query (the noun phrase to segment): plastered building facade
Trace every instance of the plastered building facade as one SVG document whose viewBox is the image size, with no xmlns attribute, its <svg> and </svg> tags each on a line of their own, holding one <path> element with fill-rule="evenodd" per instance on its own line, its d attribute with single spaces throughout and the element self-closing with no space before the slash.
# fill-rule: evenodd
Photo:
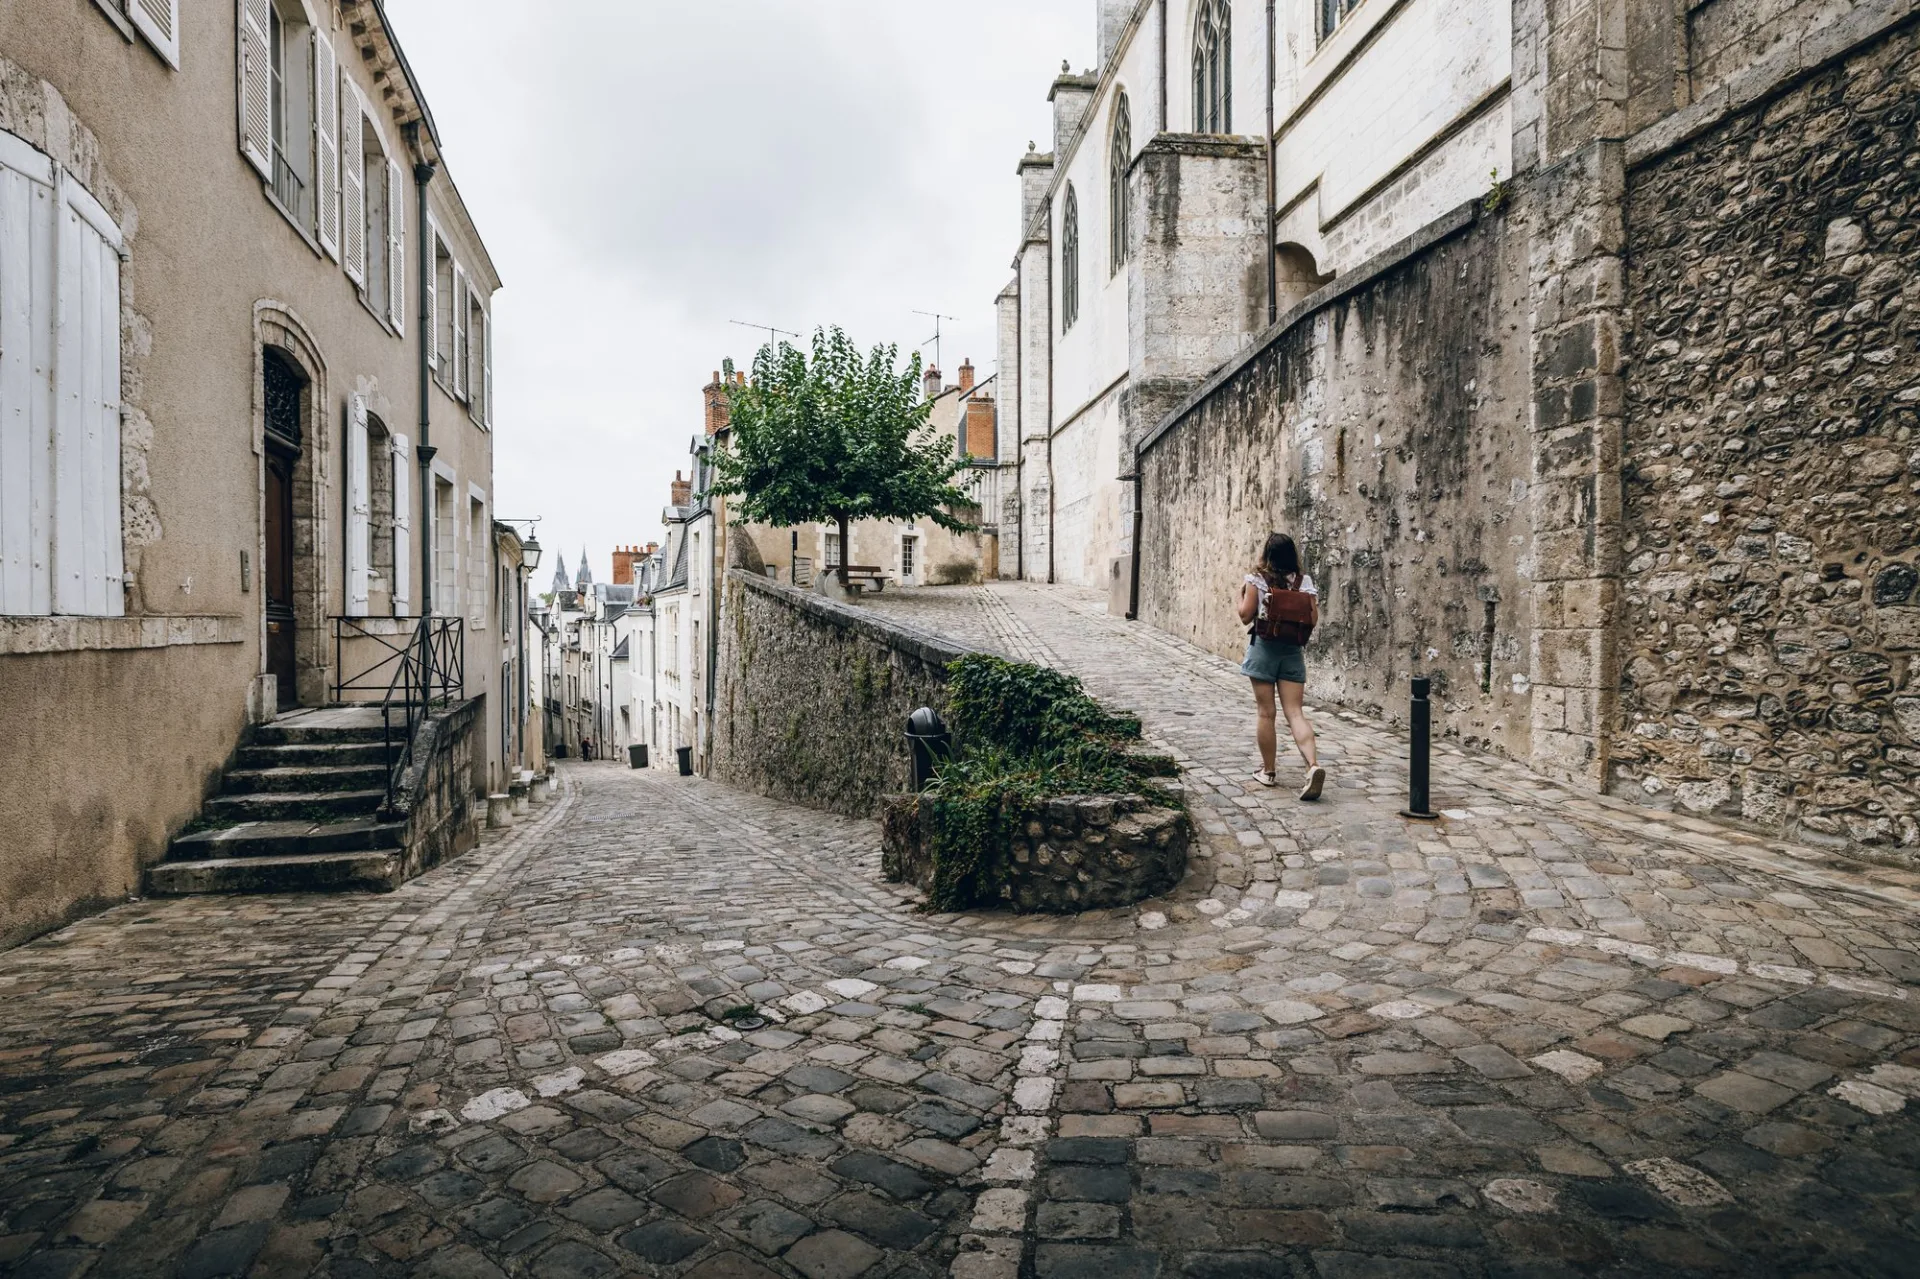
<svg viewBox="0 0 1920 1279">
<path fill-rule="evenodd" d="M 433 610 L 465 620 L 467 694 L 496 697 L 502 675 L 501 544 L 492 521 L 492 296 L 500 283 L 449 174 L 427 105 L 376 0 L 254 0 L 177 4 L 52 0 L 0 9 L 0 294 L 7 295 L 0 415 L 0 755 L 34 763 L 37 781 L 12 795 L 0 858 L 0 943 L 17 940 L 140 889 L 142 872 L 197 811 L 250 722 L 340 698 L 374 633 L 403 633 L 423 605 L 422 539 L 431 543 Z M 511 719 L 487 712 L 481 774 L 501 769 Z M 423 437 L 419 338 L 428 335 L 430 449 Z M 336 646 L 338 618 L 352 618 L 356 633 Z"/>
</svg>

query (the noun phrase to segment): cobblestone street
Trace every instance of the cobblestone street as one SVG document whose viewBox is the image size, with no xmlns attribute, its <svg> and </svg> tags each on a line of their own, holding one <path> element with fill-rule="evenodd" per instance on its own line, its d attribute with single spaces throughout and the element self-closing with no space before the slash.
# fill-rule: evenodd
<svg viewBox="0 0 1920 1279">
<path fill-rule="evenodd" d="M 1251 695 L 1231 664 L 1105 615 L 1102 597 L 1056 588 L 1000 586 L 883 595 L 872 605 L 911 627 L 1073 671 L 1182 759 L 1201 845 L 1187 882 L 1167 900 L 1075 919 L 917 915 L 912 894 L 879 880 L 877 825 L 798 809 L 662 770 L 564 765 L 561 792 L 513 830 L 387 896 L 206 898 L 128 903 L 0 957 L 0 1270 L 18 1276 L 611 1276 L 1124 1279 L 1500 1275 L 1892 1275 L 1920 1273 L 1919 877 L 1563 791 L 1511 764 L 1436 751 L 1436 826 L 1404 822 L 1401 740 L 1356 717 L 1315 712 L 1332 783 L 1318 806 L 1252 783 Z"/>
</svg>

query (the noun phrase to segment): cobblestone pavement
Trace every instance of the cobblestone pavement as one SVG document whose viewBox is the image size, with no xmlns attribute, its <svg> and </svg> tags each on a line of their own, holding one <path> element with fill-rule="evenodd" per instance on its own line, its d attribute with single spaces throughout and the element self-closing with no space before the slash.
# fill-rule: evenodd
<svg viewBox="0 0 1920 1279">
<path fill-rule="evenodd" d="M 1151 630 L 1108 617 L 1098 594 L 1009 584 L 885 595 L 871 605 L 912 626 L 1077 673 L 1110 704 L 1142 712 L 1151 740 L 1182 757 L 1208 852 L 1173 899 L 1074 926 L 1104 932 L 1097 964 L 1039 1008 L 1061 1024 L 1063 1084 L 1028 1195 L 1034 1266 L 1039 1276 L 1728 1274 L 1920 1274 L 1919 999 L 1920 877 L 1567 792 L 1511 764 L 1437 749 L 1435 826 L 1403 820 L 1403 741 L 1354 716 L 1314 712 L 1333 782 L 1320 805 L 1255 785 L 1250 692 L 1234 666 Z"/>
<path fill-rule="evenodd" d="M 1252 770 L 1247 693 L 1229 665 L 1111 618 L 1082 593 L 1001 587 L 886 597 L 883 607 L 929 630 L 1073 669 L 1183 758 L 1207 847 L 1169 900 L 1077 919 L 921 915 L 877 874 L 878 828 L 659 772 L 574 764 L 533 821 L 386 897 L 199 899 L 132 903 L 0 956 L 0 1272 L 19 1275 L 612 1276 L 820 1279 L 1131 1279 L 1489 1275 L 1892 1275 L 1919 1271 L 1920 1041 L 1914 878 L 1568 794 L 1513 767 L 1443 753 L 1438 827 L 1401 821 L 1396 742 L 1360 720 L 1320 716 L 1335 786 L 1317 807 L 1241 783 Z"/>
</svg>

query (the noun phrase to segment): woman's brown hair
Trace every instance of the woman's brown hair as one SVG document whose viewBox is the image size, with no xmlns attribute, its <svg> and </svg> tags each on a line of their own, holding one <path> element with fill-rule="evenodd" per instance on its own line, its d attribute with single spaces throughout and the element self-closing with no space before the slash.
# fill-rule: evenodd
<svg viewBox="0 0 1920 1279">
<path fill-rule="evenodd" d="M 1278 532 L 1272 532 L 1266 541 L 1254 569 L 1276 585 L 1290 581 L 1302 574 L 1298 550 L 1291 536 Z"/>
</svg>

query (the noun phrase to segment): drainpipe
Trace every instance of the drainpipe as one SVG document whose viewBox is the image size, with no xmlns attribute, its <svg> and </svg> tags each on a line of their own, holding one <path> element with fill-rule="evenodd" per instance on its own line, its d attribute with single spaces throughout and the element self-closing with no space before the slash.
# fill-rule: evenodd
<svg viewBox="0 0 1920 1279">
<path fill-rule="evenodd" d="M 1128 621 L 1138 620 L 1141 570 L 1142 530 L 1144 519 L 1143 499 L 1144 485 L 1142 470 L 1143 455 L 1136 450 L 1134 469 L 1134 493 L 1132 531 L 1132 549 L 1130 561 L 1130 589 L 1128 609 L 1125 616 Z"/>
<path fill-rule="evenodd" d="M 1027 539 L 1027 497 L 1024 487 L 1024 419 L 1023 410 L 1025 389 L 1022 374 L 1022 354 L 1026 329 L 1023 305 L 1024 266 L 1020 266 L 1016 271 L 1015 283 L 1016 323 L 1016 341 L 1014 351 L 1014 420 L 1016 439 L 1015 461 L 1016 467 L 1016 491 L 1019 501 L 1019 534 L 1016 544 L 1016 580 L 1025 580 L 1025 550 Z"/>
<path fill-rule="evenodd" d="M 1169 82 L 1168 70 L 1169 64 L 1168 38 L 1169 34 L 1168 13 L 1168 0 L 1159 0 L 1159 97 L 1160 115 L 1159 128 L 1162 133 L 1172 132 L 1170 121 Z"/>
<path fill-rule="evenodd" d="M 1044 426 L 1046 433 L 1046 474 L 1049 492 L 1048 513 L 1047 584 L 1055 584 L 1055 524 L 1054 513 L 1058 502 L 1055 488 L 1053 459 L 1054 407 L 1054 372 L 1056 353 L 1052 328 L 1053 314 L 1052 225 L 1049 217 L 1049 284 L 1047 292 L 1046 317 L 1049 348 L 1047 364 L 1047 405 Z"/>
<path fill-rule="evenodd" d="M 1263 249 L 1267 267 L 1267 322 L 1270 327 L 1277 322 L 1277 264 L 1274 243 L 1277 217 L 1274 142 L 1275 125 L 1274 102 L 1277 85 L 1275 0 L 1266 0 L 1266 129 L 1263 141 L 1266 163 L 1266 231 Z"/>
<path fill-rule="evenodd" d="M 420 477 L 421 616 L 423 621 L 433 613 L 433 542 L 436 531 L 432 521 L 434 494 L 431 464 L 436 451 L 431 445 L 431 375 L 429 350 L 434 320 L 429 307 L 429 286 L 434 268 L 429 218 L 428 187 L 438 167 L 425 159 L 418 120 L 404 125 L 409 149 L 416 158 L 413 166 L 417 203 L 416 257 L 418 264 L 419 330 L 417 334 L 418 408 L 418 443 L 416 448 Z M 432 678 L 432 647 L 423 626 L 422 665 L 427 702 L 431 702 Z"/>
</svg>

